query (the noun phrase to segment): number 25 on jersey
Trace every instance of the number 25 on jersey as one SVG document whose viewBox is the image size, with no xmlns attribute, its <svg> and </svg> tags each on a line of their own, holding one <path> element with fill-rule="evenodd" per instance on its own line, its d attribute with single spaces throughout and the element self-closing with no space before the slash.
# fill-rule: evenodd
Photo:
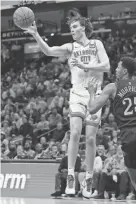
<svg viewBox="0 0 136 204">
<path fill-rule="evenodd" d="M 128 116 L 132 115 L 136 113 L 136 97 L 132 98 L 134 99 L 130 98 L 125 98 L 123 101 L 123 105 L 127 106 L 126 107 L 124 112 L 124 116 Z"/>
</svg>

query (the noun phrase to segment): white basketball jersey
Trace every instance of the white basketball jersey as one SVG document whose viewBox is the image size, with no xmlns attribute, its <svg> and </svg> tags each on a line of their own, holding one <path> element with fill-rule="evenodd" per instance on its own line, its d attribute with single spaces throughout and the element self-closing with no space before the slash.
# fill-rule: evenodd
<svg viewBox="0 0 136 204">
<path fill-rule="evenodd" d="M 100 88 L 103 80 L 103 73 L 101 72 L 92 71 L 90 70 L 86 71 L 79 68 L 75 66 L 73 68 L 73 65 L 71 63 L 72 59 L 78 59 L 82 63 L 86 64 L 95 65 L 99 63 L 99 60 L 97 52 L 97 48 L 95 40 L 90 40 L 90 42 L 85 46 L 83 46 L 79 44 L 76 42 L 73 43 L 73 49 L 70 57 L 68 61 L 69 67 L 70 67 L 71 75 L 71 83 L 76 86 L 88 87 L 88 82 L 91 78 L 91 77 L 95 78 L 94 77 L 99 81 Z"/>
</svg>

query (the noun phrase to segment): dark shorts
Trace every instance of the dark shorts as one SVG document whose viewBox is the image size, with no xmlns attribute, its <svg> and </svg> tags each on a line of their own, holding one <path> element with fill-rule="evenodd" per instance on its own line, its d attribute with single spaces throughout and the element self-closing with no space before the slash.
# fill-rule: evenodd
<svg viewBox="0 0 136 204">
<path fill-rule="evenodd" d="M 122 145 L 122 149 L 124 153 L 125 165 L 129 168 L 131 168 L 136 169 L 136 129 L 133 130 L 133 129 L 129 130 L 122 130 L 120 133 L 120 140 Z"/>
</svg>

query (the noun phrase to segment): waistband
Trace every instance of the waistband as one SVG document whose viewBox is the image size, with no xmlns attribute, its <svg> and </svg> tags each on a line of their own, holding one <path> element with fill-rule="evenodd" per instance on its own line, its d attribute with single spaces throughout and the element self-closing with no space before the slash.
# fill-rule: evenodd
<svg viewBox="0 0 136 204">
<path fill-rule="evenodd" d="M 88 90 L 88 87 L 87 86 L 79 85 L 72 85 L 72 88 L 75 89 Z M 102 90 L 101 87 L 98 87 L 97 92 L 96 90 L 96 94 L 101 94 Z"/>
</svg>

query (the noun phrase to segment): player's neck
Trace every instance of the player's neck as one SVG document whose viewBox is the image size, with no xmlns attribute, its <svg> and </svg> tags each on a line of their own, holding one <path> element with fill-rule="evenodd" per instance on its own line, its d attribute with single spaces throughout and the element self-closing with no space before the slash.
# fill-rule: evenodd
<svg viewBox="0 0 136 204">
<path fill-rule="evenodd" d="M 81 45 L 85 46 L 89 43 L 89 39 L 85 36 L 87 35 L 83 35 L 82 38 L 81 37 L 78 41 L 77 39 L 77 43 L 81 44 Z"/>
</svg>

